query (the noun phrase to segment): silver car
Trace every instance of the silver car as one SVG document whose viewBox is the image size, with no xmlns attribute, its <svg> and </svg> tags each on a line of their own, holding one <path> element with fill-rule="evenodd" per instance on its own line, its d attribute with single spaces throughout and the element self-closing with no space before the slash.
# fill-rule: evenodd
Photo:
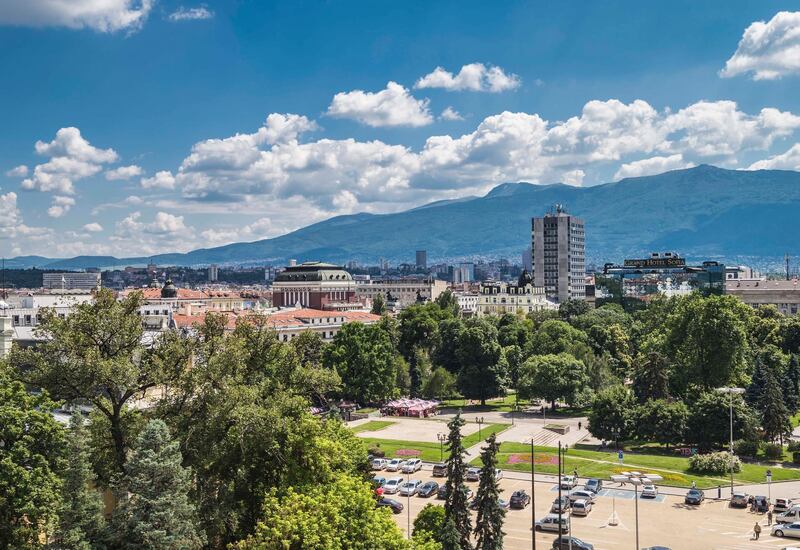
<svg viewBox="0 0 800 550">
<path fill-rule="evenodd" d="M 591 503 L 594 503 L 596 496 L 594 492 L 583 489 L 578 489 L 570 491 L 569 496 L 570 501 L 574 502 L 578 500 L 585 500 Z"/>
<path fill-rule="evenodd" d="M 796 523 L 784 524 L 776 524 L 772 527 L 771 534 L 778 537 L 787 537 L 800 538 L 800 522 L 794 522 Z"/>
<path fill-rule="evenodd" d="M 399 490 L 399 494 L 402 496 L 411 496 L 415 495 L 418 489 L 422 482 L 419 480 L 410 480 L 400 485 Z"/>
<path fill-rule="evenodd" d="M 577 516 L 588 516 L 592 509 L 593 504 L 589 501 L 580 499 L 573 503 L 572 508 L 572 515 Z"/>
<path fill-rule="evenodd" d="M 535 522 L 535 529 L 538 531 L 549 531 L 559 533 L 559 518 L 558 514 L 552 514 L 552 513 Z M 569 518 L 565 514 L 561 519 L 561 533 L 569 533 Z"/>
</svg>

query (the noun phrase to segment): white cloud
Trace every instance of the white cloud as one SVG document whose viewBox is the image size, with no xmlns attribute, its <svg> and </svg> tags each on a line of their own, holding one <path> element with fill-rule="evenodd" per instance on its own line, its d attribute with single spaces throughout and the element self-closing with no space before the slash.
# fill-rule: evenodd
<svg viewBox="0 0 800 550">
<path fill-rule="evenodd" d="M 274 235 L 274 227 L 270 218 L 261 218 L 248 225 L 232 227 L 224 227 L 216 226 L 208 229 L 201 232 L 201 236 L 204 240 L 207 246 L 217 246 L 235 242 L 260 240 Z"/>
<path fill-rule="evenodd" d="M 173 235 L 186 232 L 189 228 L 185 225 L 183 216 L 177 216 L 164 212 L 158 212 L 151 223 L 146 223 L 141 221 L 141 212 L 137 212 L 132 213 L 120 221 L 116 225 L 116 236 L 119 238 L 142 238 L 142 233 L 146 233 L 154 235 Z"/>
<path fill-rule="evenodd" d="M 129 165 L 116 168 L 105 172 L 105 176 L 106 180 L 111 181 L 129 180 L 129 179 L 143 175 L 143 170 L 141 167 L 134 165 Z"/>
<path fill-rule="evenodd" d="M 766 159 L 760 160 L 751 164 L 747 169 L 750 170 L 767 170 L 771 169 L 794 170 L 800 170 L 800 143 L 794 145 L 784 153 L 772 156 Z"/>
<path fill-rule="evenodd" d="M 214 12 L 204 6 L 189 8 L 182 6 L 169 15 L 169 20 L 174 21 L 199 20 L 210 19 L 214 17 Z"/>
<path fill-rule="evenodd" d="M 471 63 L 463 66 L 456 75 L 440 67 L 436 67 L 434 71 L 419 79 L 415 85 L 416 89 L 435 88 L 440 88 L 450 91 L 460 91 L 464 90 L 496 93 L 514 89 L 520 86 L 521 81 L 517 75 L 505 72 L 500 67 L 492 66 L 487 66 L 481 63 Z"/>
<path fill-rule="evenodd" d="M 726 63 L 726 67 L 719 73 L 723 77 L 731 77 L 750 72 L 755 80 L 768 80 L 777 79 L 783 76 L 800 72 L 800 12 L 789 12 L 783 11 L 776 14 L 769 22 L 757 21 L 748 26 L 743 35 L 733 56 Z"/>
<path fill-rule="evenodd" d="M 22 218 L 21 213 L 17 206 L 17 195 L 13 192 L 9 192 L 4 194 L 0 194 L 0 210 L 3 214 L 0 218 L 0 236 L 8 236 L 16 227 L 22 223 Z"/>
<path fill-rule="evenodd" d="M 50 217 L 57 218 L 61 217 L 65 214 L 75 205 L 75 201 L 73 198 L 64 196 L 53 196 L 52 205 L 47 212 Z"/>
<path fill-rule="evenodd" d="M 460 113 L 450 106 L 447 106 L 442 112 L 440 116 L 441 119 L 451 121 L 463 120 L 463 116 Z"/>
<path fill-rule="evenodd" d="M 143 188 L 152 188 L 173 189 L 175 186 L 175 179 L 170 171 L 160 171 L 150 178 L 141 178 L 140 183 Z"/>
<path fill-rule="evenodd" d="M 20 245 L 23 238 L 29 241 L 34 242 L 41 241 L 54 233 L 51 229 L 42 227 L 34 227 L 28 226 L 23 223 L 23 217 L 17 203 L 17 194 L 13 192 L 9 192 L 4 194 L 0 194 L 0 210 L 3 214 L 0 218 L 0 239 L 12 239 L 12 246 L 11 253 L 15 255 L 19 255 L 23 253 L 23 249 Z M 28 248 L 24 249 L 26 253 L 32 253 Z"/>
<path fill-rule="evenodd" d="M 433 118 L 429 111 L 427 99 L 419 100 L 410 95 L 409 91 L 401 85 L 394 82 L 389 82 L 384 90 L 375 93 L 358 90 L 336 93 L 328 109 L 327 114 L 332 117 L 353 119 L 371 127 L 408 126 L 415 127 L 424 126 L 433 122 Z"/>
<path fill-rule="evenodd" d="M 100 224 L 96 222 L 92 222 L 92 223 L 85 224 L 83 227 L 84 230 L 90 233 L 95 233 L 102 232 L 103 228 Z"/>
<path fill-rule="evenodd" d="M 684 161 L 682 154 L 678 153 L 670 156 L 657 156 L 626 163 L 621 166 L 614 175 L 614 180 L 619 180 L 624 178 L 644 176 L 658 174 L 668 171 L 686 168 L 693 166 L 695 164 Z"/>
<path fill-rule="evenodd" d="M 73 29 L 89 28 L 101 32 L 113 32 L 121 30 L 135 31 L 142 26 L 154 4 L 153 0 L 8 0 L 0 3 L 0 24 L 36 27 L 65 27 Z"/>
<path fill-rule="evenodd" d="M 585 172 L 580 169 L 575 169 L 566 172 L 561 176 L 560 181 L 568 185 L 579 186 L 581 185 L 585 176 Z"/>
<path fill-rule="evenodd" d="M 115 162 L 118 157 L 116 152 L 112 149 L 100 149 L 93 146 L 82 137 L 79 129 L 72 127 L 58 129 L 55 139 L 50 142 L 36 141 L 35 150 L 39 155 L 50 157 L 50 160 L 35 167 L 32 176 L 23 180 L 21 184 L 22 188 L 28 190 L 38 190 L 44 192 L 56 192 L 64 194 L 71 194 L 75 192 L 73 182 L 95 175 L 102 170 L 102 164 Z"/>
<path fill-rule="evenodd" d="M 24 177 L 28 175 L 29 171 L 28 166 L 24 165 L 20 165 L 11 169 L 6 172 L 6 176 L 11 177 Z"/>
</svg>

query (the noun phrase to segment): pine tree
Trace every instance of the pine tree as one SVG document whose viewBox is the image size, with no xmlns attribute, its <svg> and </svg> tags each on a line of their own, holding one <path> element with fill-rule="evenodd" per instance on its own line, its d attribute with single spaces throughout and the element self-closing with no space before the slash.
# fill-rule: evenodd
<svg viewBox="0 0 800 550">
<path fill-rule="evenodd" d="M 471 533 L 471 520 L 468 508 L 467 488 L 464 482 L 466 471 L 465 457 L 466 451 L 462 442 L 461 430 L 465 422 L 458 413 L 448 424 L 449 431 L 447 447 L 448 453 L 445 511 L 446 516 L 445 525 L 445 533 L 449 528 L 448 523 L 452 523 L 452 527 L 458 534 L 458 544 L 453 546 L 454 539 L 452 533 L 443 540 L 443 550 L 468 550 L 472 548 L 470 537 Z"/>
<path fill-rule="evenodd" d="M 419 363 L 420 357 L 420 352 L 419 348 L 415 348 L 414 353 L 413 351 L 409 367 L 410 383 L 410 397 L 417 397 L 421 394 L 422 386 L 422 375 Z"/>
<path fill-rule="evenodd" d="M 444 522 L 440 537 L 440 539 L 442 550 L 460 550 L 461 535 L 456 527 L 453 518 L 447 518 Z"/>
<path fill-rule="evenodd" d="M 750 385 L 746 388 L 745 397 L 745 401 L 752 407 L 760 408 L 765 382 L 765 373 L 767 369 L 763 364 L 760 358 L 757 358 L 755 364 L 753 373 Z"/>
<path fill-rule="evenodd" d="M 115 537 L 122 548 L 155 548 L 173 550 L 203 547 L 205 539 L 204 533 L 199 530 L 194 506 L 188 499 L 192 472 L 181 465 L 182 459 L 178 443 L 171 440 L 168 428 L 162 420 L 152 420 L 144 428 L 126 465 L 126 472 L 119 486 L 121 502 L 115 513 L 113 524 Z"/>
<path fill-rule="evenodd" d="M 477 514 L 475 532 L 477 539 L 476 550 L 503 550 L 503 534 L 502 527 L 506 512 L 499 506 L 499 485 L 496 476 L 498 444 L 496 440 L 496 436 L 493 432 L 487 440 L 487 446 L 483 448 L 481 454 L 482 468 L 480 476 L 480 482 L 476 497 L 477 505 Z"/>
<path fill-rule="evenodd" d="M 384 296 L 381 294 L 377 294 L 373 299 L 372 304 L 371 313 L 378 315 L 383 315 L 386 311 L 386 302 Z"/>
<path fill-rule="evenodd" d="M 67 439 L 68 459 L 62 490 L 62 502 L 59 514 L 60 519 L 57 537 L 59 540 L 58 547 L 67 550 L 86 550 L 104 547 L 103 542 L 105 523 L 102 498 L 98 490 L 93 487 L 95 477 L 91 465 L 87 431 L 80 412 L 75 412 L 71 418 L 69 434 Z"/>
<path fill-rule="evenodd" d="M 788 410 L 790 415 L 795 414 L 800 406 L 800 367 L 798 363 L 797 355 L 792 355 L 788 368 L 786 370 L 783 380 L 784 401 Z"/>
<path fill-rule="evenodd" d="M 783 393 L 779 382 L 776 375 L 769 369 L 765 369 L 764 374 L 764 388 L 761 400 L 759 404 L 762 412 L 762 426 L 765 436 L 768 440 L 773 442 L 778 438 L 782 445 L 784 437 L 790 436 L 792 430 L 789 412 L 785 405 Z"/>
</svg>

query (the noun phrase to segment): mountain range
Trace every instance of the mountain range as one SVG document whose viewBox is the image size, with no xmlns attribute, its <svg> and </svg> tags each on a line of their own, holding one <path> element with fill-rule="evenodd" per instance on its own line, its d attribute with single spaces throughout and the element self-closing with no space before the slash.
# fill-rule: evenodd
<svg viewBox="0 0 800 550">
<path fill-rule="evenodd" d="M 497 186 L 484 196 L 438 202 L 393 214 L 356 214 L 335 217 L 274 238 L 149 257 L 119 258 L 108 256 L 83 256 L 66 259 L 25 256 L 6 260 L 6 267 L 38 267 L 52 269 L 108 268 L 144 264 L 151 260 L 160 265 L 200 266 L 215 263 L 223 265 L 281 265 L 291 258 L 301 261 L 318 260 L 341 263 L 351 260 L 373 264 L 380 258 L 413 263 L 415 250 L 427 250 L 429 261 L 505 257 L 517 260 L 531 241 L 531 216 L 541 216 L 556 204 L 563 204 L 569 213 L 585 219 L 587 259 L 598 264 L 657 251 L 674 251 L 688 258 L 775 258 L 800 252 L 800 172 L 776 170 L 742 171 L 703 165 L 696 167 L 587 187 L 552 184 L 506 183 Z"/>
</svg>

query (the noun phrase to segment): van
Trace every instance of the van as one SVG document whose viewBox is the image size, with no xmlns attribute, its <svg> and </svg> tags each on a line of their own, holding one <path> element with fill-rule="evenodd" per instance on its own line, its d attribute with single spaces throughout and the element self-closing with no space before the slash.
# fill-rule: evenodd
<svg viewBox="0 0 800 550">
<path fill-rule="evenodd" d="M 800 522 L 800 505 L 793 505 L 790 509 L 782 513 L 776 515 L 775 520 L 778 523 L 789 523 Z"/>
<path fill-rule="evenodd" d="M 583 499 L 579 499 L 572 503 L 572 515 L 577 516 L 588 516 L 591 511 L 593 506 L 591 502 Z"/>
<path fill-rule="evenodd" d="M 542 519 L 535 522 L 535 527 L 536 531 L 542 531 L 559 532 L 559 515 L 550 513 Z M 569 533 L 569 518 L 566 516 L 562 516 L 561 521 L 561 533 Z"/>
</svg>

